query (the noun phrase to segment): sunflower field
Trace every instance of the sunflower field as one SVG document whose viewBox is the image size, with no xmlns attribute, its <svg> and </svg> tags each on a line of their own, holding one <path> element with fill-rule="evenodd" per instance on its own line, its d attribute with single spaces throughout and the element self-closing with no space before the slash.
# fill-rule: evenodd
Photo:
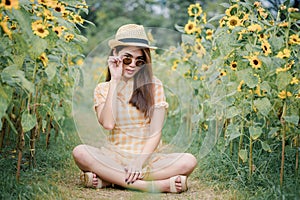
<svg viewBox="0 0 300 200">
<path fill-rule="evenodd" d="M 80 15 L 82 13 L 87 13 L 87 7 L 84 1 L 45 1 L 41 0 L 35 1 L 26 0 L 24 1 L 10 0 L 8 1 L 2 1 L 0 5 L 0 72 L 0 119 L 0 150 L 7 156 L 12 156 L 17 155 L 17 179 L 19 179 L 21 165 L 35 166 L 36 160 L 35 161 L 36 142 L 42 138 L 46 148 L 49 146 L 50 138 L 65 133 L 61 127 L 65 119 L 71 117 L 71 110 L 72 90 L 76 75 L 79 71 L 79 65 L 83 62 L 82 45 L 86 40 L 80 33 L 79 29 L 84 22 Z M 15 147 L 6 152 L 4 148 L 12 142 L 15 143 Z M 23 158 L 23 153 L 26 153 L 26 158 Z"/>
<path fill-rule="evenodd" d="M 225 13 L 209 19 L 199 3 L 191 4 L 187 10 L 189 18 L 185 26 L 176 26 L 177 30 L 182 32 L 182 42 L 179 47 L 170 49 L 171 53 L 162 56 L 170 63 L 172 70 L 177 71 L 185 77 L 194 89 L 194 97 L 198 99 L 199 105 L 199 112 L 194 114 L 199 123 L 199 134 L 204 135 L 211 134 L 209 124 L 210 119 L 224 119 L 223 129 L 217 144 L 218 152 L 223 155 L 224 163 L 230 160 L 233 176 L 229 177 L 240 180 L 242 184 L 253 181 L 258 185 L 268 182 L 277 182 L 283 188 L 285 177 L 294 183 L 296 193 L 299 193 L 299 154 L 300 124 L 299 118 L 300 114 L 300 64 L 299 9 L 288 7 L 288 2 L 281 5 L 276 18 L 267 10 L 263 8 L 261 2 L 233 1 L 221 4 L 225 9 Z M 273 172 L 278 175 L 276 180 L 269 175 Z"/>
<path fill-rule="evenodd" d="M 300 196 L 299 190 L 300 112 L 300 14 L 298 8 L 289 7 L 289 0 L 282 4 L 275 15 L 263 6 L 261 2 L 232 0 L 221 4 L 225 13 L 213 15 L 210 19 L 200 3 L 191 3 L 183 12 L 188 18 L 185 25 L 174 25 L 181 38 L 180 43 L 164 52 L 154 52 L 154 62 L 168 66 L 168 70 L 180 75 L 191 90 L 192 96 L 197 104 L 191 118 L 196 125 L 197 137 L 189 150 L 199 158 L 199 172 L 194 173 L 197 181 L 210 183 L 225 182 L 224 185 L 232 184 L 238 188 L 249 189 L 250 194 L 270 198 L 278 197 L 296 199 Z M 72 131 L 65 129 L 66 121 L 72 119 L 72 95 L 77 83 L 82 83 L 83 74 L 82 69 L 85 57 L 84 46 L 88 40 L 83 31 L 87 25 L 94 25 L 90 21 L 83 19 L 90 14 L 85 0 L 0 0 L 0 159 L 1 163 L 14 159 L 17 181 L 22 170 L 34 169 L 39 161 L 36 157 L 37 148 L 47 149 L 52 145 L 51 141 L 58 137 L 63 138 Z M 167 95 L 170 106 L 167 114 L 175 119 L 169 126 L 174 128 L 179 124 L 176 107 L 179 103 Z M 210 152 L 203 155 L 202 146 L 209 142 L 204 139 L 213 134 L 214 141 Z M 108 17 L 103 12 L 95 16 L 108 21 L 113 13 Z M 221 133 L 214 133 L 216 124 L 211 121 L 220 122 Z M 167 76 L 161 80 L 164 84 L 174 81 Z M 71 150 L 67 154 L 71 157 Z"/>
</svg>

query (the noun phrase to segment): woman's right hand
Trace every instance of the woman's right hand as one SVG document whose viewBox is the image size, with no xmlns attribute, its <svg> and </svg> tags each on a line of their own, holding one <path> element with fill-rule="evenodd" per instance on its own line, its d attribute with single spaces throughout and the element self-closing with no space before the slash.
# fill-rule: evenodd
<svg viewBox="0 0 300 200">
<path fill-rule="evenodd" d="M 108 64 L 111 76 L 111 79 L 114 80 L 119 81 L 121 79 L 123 70 L 123 65 L 121 57 L 116 55 L 115 51 L 114 54 L 114 56 L 109 56 L 108 60 Z"/>
</svg>

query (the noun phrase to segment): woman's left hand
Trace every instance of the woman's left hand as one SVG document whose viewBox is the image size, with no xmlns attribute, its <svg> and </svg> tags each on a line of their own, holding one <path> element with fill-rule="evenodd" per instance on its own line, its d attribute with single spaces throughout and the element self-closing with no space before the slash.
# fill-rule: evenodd
<svg viewBox="0 0 300 200">
<path fill-rule="evenodd" d="M 125 181 L 127 184 L 131 184 L 133 183 L 137 180 L 139 180 L 143 179 L 144 175 L 142 169 L 142 164 L 140 164 L 140 163 L 136 161 L 134 162 L 130 165 L 129 165 L 124 168 L 125 172 Z"/>
</svg>

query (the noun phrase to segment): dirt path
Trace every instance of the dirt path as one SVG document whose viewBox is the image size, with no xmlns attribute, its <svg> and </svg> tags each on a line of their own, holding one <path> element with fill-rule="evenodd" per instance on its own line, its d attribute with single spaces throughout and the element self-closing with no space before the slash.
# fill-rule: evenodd
<svg viewBox="0 0 300 200">
<path fill-rule="evenodd" d="M 214 190 L 203 185 L 198 181 L 194 179 L 190 178 L 188 183 L 189 189 L 188 191 L 180 194 L 160 193 L 146 193 L 142 192 L 111 188 L 97 189 L 84 188 L 80 183 L 78 176 L 78 174 L 73 174 L 66 179 L 58 183 L 61 192 L 66 192 L 66 198 L 74 200 L 84 199 L 85 200 L 131 200 L 141 200 L 139 199 L 148 200 L 154 200 L 158 199 L 165 200 L 175 200 L 179 199 L 190 200 L 205 200 L 228 199 L 228 191 L 216 192 Z"/>
</svg>

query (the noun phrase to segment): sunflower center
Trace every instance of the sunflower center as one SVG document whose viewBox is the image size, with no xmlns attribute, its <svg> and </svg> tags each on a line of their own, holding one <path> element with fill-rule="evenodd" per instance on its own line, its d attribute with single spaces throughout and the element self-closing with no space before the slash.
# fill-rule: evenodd
<svg viewBox="0 0 300 200">
<path fill-rule="evenodd" d="M 45 32 L 43 28 L 39 28 L 36 30 L 40 33 L 44 33 Z"/>
<path fill-rule="evenodd" d="M 257 65 L 260 63 L 256 60 L 253 60 L 253 62 L 256 66 Z"/>
<path fill-rule="evenodd" d="M 188 26 L 189 31 L 190 30 L 192 30 L 194 26 L 191 24 Z"/>
<path fill-rule="evenodd" d="M 9 0 L 5 0 L 5 4 L 6 6 L 10 6 L 11 5 L 11 1 Z"/>
<path fill-rule="evenodd" d="M 236 64 L 232 64 L 232 67 L 235 68 L 238 66 Z"/>
<path fill-rule="evenodd" d="M 266 51 L 268 50 L 267 46 L 264 45 L 263 47 L 265 52 Z"/>
<path fill-rule="evenodd" d="M 237 25 L 237 20 L 231 20 L 230 23 L 230 25 L 234 26 Z"/>
<path fill-rule="evenodd" d="M 55 10 L 55 11 L 60 12 L 61 12 L 61 8 L 60 7 L 56 7 Z"/>
</svg>

